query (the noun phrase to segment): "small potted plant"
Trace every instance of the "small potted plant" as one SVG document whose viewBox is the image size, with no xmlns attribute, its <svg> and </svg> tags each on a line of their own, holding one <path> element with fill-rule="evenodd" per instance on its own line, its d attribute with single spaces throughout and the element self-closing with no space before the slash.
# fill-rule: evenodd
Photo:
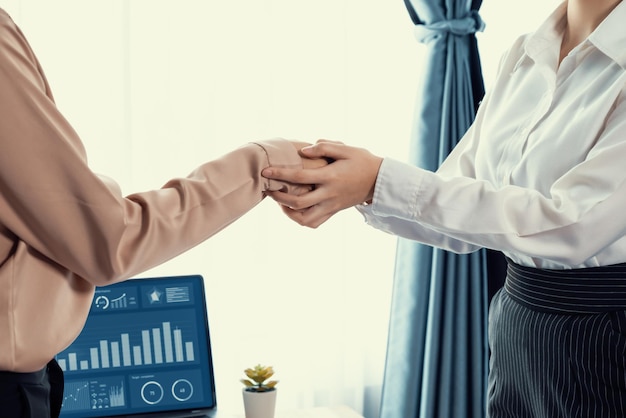
<svg viewBox="0 0 626 418">
<path fill-rule="evenodd" d="M 244 372 L 247 378 L 241 380 L 245 387 L 243 390 L 243 395 L 245 414 L 245 418 L 274 418 L 276 397 L 277 392 L 276 385 L 279 382 L 275 380 L 269 380 L 274 374 L 274 369 L 270 366 L 263 366 L 259 364 L 252 368 L 245 369 Z"/>
</svg>

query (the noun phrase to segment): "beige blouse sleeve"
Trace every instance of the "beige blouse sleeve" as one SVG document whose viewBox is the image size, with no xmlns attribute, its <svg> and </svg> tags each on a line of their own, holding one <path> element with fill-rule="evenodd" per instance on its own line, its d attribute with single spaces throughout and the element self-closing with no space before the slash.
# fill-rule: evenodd
<svg viewBox="0 0 626 418">
<path fill-rule="evenodd" d="M 77 134 L 56 107 L 46 79 L 34 54 L 21 32 L 6 13 L 0 9 L 0 232 L 5 236 L 13 236 L 55 263 L 98 286 L 127 278 L 163 262 L 198 244 L 229 225 L 261 201 L 266 190 L 298 191 L 288 185 L 265 179 L 259 173 L 268 165 L 298 167 L 302 163 L 293 145 L 287 141 L 278 139 L 248 144 L 199 167 L 187 176 L 171 180 L 161 188 L 124 197 L 115 183 L 93 173 L 88 166 L 84 148 Z M 0 264 L 10 256 L 12 243 L 0 239 Z"/>
</svg>

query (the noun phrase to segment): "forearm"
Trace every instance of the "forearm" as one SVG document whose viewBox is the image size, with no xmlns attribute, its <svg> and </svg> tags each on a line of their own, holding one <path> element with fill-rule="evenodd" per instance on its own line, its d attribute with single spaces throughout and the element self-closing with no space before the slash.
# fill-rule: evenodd
<svg viewBox="0 0 626 418">
<path fill-rule="evenodd" d="M 364 217 L 367 224 L 384 232 L 427 245 L 439 248 L 456 253 L 463 254 L 478 251 L 481 247 L 470 244 L 464 241 L 455 239 L 443 234 L 439 233 L 416 222 L 393 217 L 376 216 L 372 213 L 370 205 L 360 205 L 355 207 Z"/>
<path fill-rule="evenodd" d="M 249 144 L 201 166 L 188 176 L 172 180 L 160 189 L 134 194 L 127 197 L 120 196 L 119 187 L 96 176 L 78 162 L 74 161 L 74 176 L 70 173 L 49 180 L 56 185 L 55 191 L 46 192 L 33 190 L 29 193 L 11 186 L 0 199 L 0 211 L 3 223 L 33 248 L 69 270 L 95 283 L 101 284 L 123 279 L 163 262 L 198 244 L 221 230 L 258 204 L 264 197 L 265 190 L 280 190 L 295 193 L 294 187 L 282 182 L 268 180 L 260 176 L 261 170 L 271 164 L 288 167 L 300 167 L 300 159 L 294 147 L 287 141 L 276 140 L 257 144 Z"/>
<path fill-rule="evenodd" d="M 605 248 L 622 239 L 625 222 L 621 202 L 625 191 L 607 189 L 601 192 L 596 187 L 596 195 L 587 200 L 573 199 L 564 191 L 576 189 L 569 187 L 553 187 L 554 196 L 547 197 L 532 189 L 512 186 L 498 189 L 486 182 L 464 177 L 446 177 L 398 162 L 386 160 L 381 167 L 370 212 L 380 223 L 393 225 L 393 232 L 438 246 L 456 241 L 465 242 L 468 246 L 483 247 L 552 261 L 562 265 L 579 266 Z M 585 164 L 580 164 L 577 175 L 572 172 L 573 180 L 584 177 Z M 564 177 L 559 182 L 568 183 L 568 179 Z"/>
</svg>

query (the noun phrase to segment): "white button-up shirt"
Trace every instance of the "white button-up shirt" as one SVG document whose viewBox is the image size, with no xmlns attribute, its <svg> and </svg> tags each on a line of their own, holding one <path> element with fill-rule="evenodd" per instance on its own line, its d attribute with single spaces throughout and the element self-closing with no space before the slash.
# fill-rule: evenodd
<svg viewBox="0 0 626 418">
<path fill-rule="evenodd" d="M 389 159 L 384 160 L 377 179 L 373 204 L 358 207 L 371 226 L 411 239 L 459 253 L 471 252 L 483 247 L 500 250 L 519 264 L 547 268 L 591 267 L 626 262 L 626 29 L 626 3 L 621 2 L 585 41 L 574 49 L 559 65 L 559 56 L 567 6 L 564 2 L 535 33 L 520 37 L 503 57 L 496 81 L 481 104 L 475 122 L 436 173 Z"/>
</svg>

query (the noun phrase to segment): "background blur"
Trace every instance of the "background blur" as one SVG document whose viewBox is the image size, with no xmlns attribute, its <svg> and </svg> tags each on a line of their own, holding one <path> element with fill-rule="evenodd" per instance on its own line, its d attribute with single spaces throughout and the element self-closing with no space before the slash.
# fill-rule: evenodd
<svg viewBox="0 0 626 418">
<path fill-rule="evenodd" d="M 199 164 L 219 156 L 251 140 L 275 137 L 295 138 L 312 142 L 320 138 L 340 140 L 403 161 L 410 133 L 417 75 L 424 46 L 413 39 L 412 24 L 402 0 L 314 0 L 3 0 L 0 6 L 9 12 L 30 41 L 43 66 L 60 109 L 83 138 L 93 170 L 116 179 L 126 194 L 159 187 L 172 177 L 186 175 Z M 203 274 L 206 280 L 219 406 L 223 411 L 242 412 L 240 379 L 244 368 L 260 363 L 273 365 L 279 381 L 278 409 L 346 404 L 370 418 L 377 416 L 384 365 L 396 239 L 366 226 L 356 210 L 342 212 L 315 231 L 303 228 L 288 220 L 273 201 L 266 200 L 236 223 L 193 250 L 144 275 Z M 559 2 L 538 0 L 518 1 L 485 1 L 480 12 L 488 28 L 478 36 L 487 88 L 492 83 L 500 56 L 517 35 L 534 29 Z"/>
</svg>

